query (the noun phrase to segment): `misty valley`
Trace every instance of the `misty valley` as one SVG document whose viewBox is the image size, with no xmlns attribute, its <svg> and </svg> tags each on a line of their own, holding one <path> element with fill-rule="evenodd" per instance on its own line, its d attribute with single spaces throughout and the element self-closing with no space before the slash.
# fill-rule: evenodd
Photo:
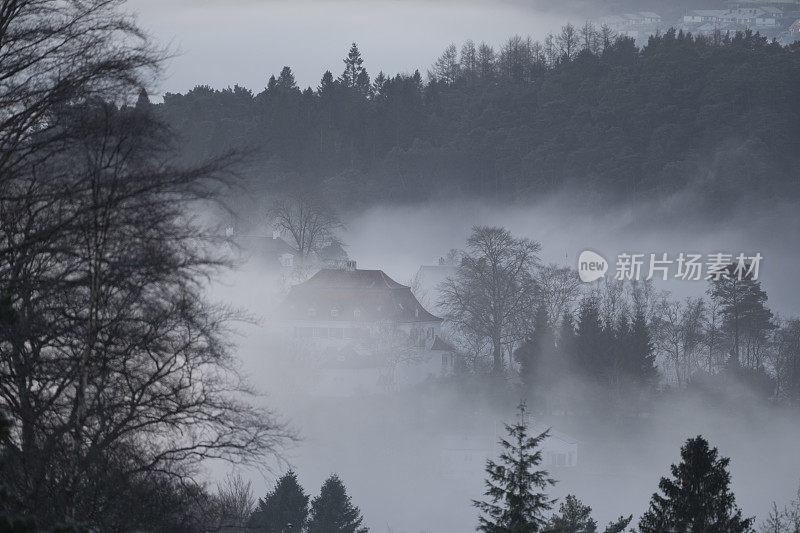
<svg viewBox="0 0 800 533">
<path fill-rule="evenodd" d="M 0 0 L 0 533 L 77 532 L 532 533 L 800 532 L 800 285 L 797 275 L 800 183 L 800 4 L 795 0 L 592 2 L 414 0 L 257 2 L 118 0 Z"/>
</svg>

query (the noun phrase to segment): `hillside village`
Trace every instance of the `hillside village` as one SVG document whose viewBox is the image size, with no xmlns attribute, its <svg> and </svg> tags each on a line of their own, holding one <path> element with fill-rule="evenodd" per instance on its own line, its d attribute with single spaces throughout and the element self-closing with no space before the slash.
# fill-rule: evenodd
<svg viewBox="0 0 800 533">
<path fill-rule="evenodd" d="M 706 9 L 688 10 L 678 18 L 664 16 L 651 11 L 616 14 L 601 18 L 597 23 L 606 25 L 617 33 L 645 43 L 649 36 L 674 28 L 695 35 L 713 36 L 717 34 L 733 34 L 739 31 L 748 31 L 757 32 L 771 39 L 775 39 L 782 44 L 788 44 L 800 39 L 800 3 L 793 1 L 774 2 L 748 1 L 728 2 L 724 9 Z"/>
</svg>

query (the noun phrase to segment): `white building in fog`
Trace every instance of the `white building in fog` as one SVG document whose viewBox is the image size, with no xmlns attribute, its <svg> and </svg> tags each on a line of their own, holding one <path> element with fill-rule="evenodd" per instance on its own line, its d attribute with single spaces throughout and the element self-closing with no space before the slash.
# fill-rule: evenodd
<svg viewBox="0 0 800 533">
<path fill-rule="evenodd" d="M 396 282 L 380 270 L 364 270 L 356 268 L 355 262 L 350 261 L 342 268 L 324 268 L 306 281 L 292 287 L 280 308 L 280 318 L 297 346 L 313 355 L 315 380 L 312 389 L 317 394 L 340 396 L 388 392 L 409 386 L 434 377 L 448 376 L 454 371 L 456 352 L 440 335 L 442 320 L 425 309 L 416 298 L 409 287 Z"/>
</svg>

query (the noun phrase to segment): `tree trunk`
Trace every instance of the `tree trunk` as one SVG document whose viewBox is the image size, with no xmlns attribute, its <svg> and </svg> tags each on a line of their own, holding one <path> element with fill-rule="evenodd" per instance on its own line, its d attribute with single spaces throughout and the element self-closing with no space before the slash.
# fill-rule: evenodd
<svg viewBox="0 0 800 533">
<path fill-rule="evenodd" d="M 496 376 L 502 376 L 504 373 L 503 349 L 499 337 L 493 339 L 493 365 L 492 374 Z"/>
</svg>

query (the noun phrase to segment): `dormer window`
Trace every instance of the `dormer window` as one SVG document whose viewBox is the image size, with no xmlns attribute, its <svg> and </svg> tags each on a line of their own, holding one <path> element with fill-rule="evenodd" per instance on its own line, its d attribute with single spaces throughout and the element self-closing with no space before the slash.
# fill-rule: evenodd
<svg viewBox="0 0 800 533">
<path fill-rule="evenodd" d="M 281 255 L 279 259 L 281 266 L 286 267 L 292 267 L 293 265 L 293 255 L 289 253 L 286 253 Z"/>
<path fill-rule="evenodd" d="M 358 320 L 359 319 L 361 318 L 361 314 L 362 314 L 360 309 L 355 309 L 353 313 L 354 313 L 354 319 Z"/>
</svg>

